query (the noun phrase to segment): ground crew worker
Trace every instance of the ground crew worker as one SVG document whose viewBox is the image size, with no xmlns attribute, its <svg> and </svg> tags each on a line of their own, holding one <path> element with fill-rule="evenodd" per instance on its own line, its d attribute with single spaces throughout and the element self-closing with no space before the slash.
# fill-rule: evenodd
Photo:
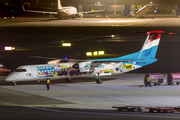
<svg viewBox="0 0 180 120">
<path fill-rule="evenodd" d="M 46 81 L 46 86 L 48 91 L 50 88 L 50 80 L 49 77 Z"/>
<path fill-rule="evenodd" d="M 151 88 L 151 79 L 152 78 L 148 77 L 147 77 L 146 81 L 147 79 L 146 86 L 146 88 L 148 84 Z"/>
</svg>

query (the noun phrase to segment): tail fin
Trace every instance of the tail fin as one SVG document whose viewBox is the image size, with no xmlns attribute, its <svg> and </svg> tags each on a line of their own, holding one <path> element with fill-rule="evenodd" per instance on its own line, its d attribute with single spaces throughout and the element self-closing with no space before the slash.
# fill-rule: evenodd
<svg viewBox="0 0 180 120">
<path fill-rule="evenodd" d="M 155 58 L 159 43 L 160 42 L 161 34 L 164 33 L 161 29 L 160 31 L 152 31 L 146 32 L 147 36 L 147 37 L 141 50 L 140 49 L 140 53 L 138 59 L 153 59 Z"/>
<path fill-rule="evenodd" d="M 63 9 L 62 4 L 61 6 L 61 1 L 59 0 L 57 0 L 58 8 L 59 9 Z"/>
</svg>

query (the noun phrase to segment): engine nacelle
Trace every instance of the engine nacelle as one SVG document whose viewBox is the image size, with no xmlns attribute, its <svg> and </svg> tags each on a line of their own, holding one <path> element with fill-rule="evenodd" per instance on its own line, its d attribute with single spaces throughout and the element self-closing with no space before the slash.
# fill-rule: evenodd
<svg viewBox="0 0 180 120">
<path fill-rule="evenodd" d="M 77 12 L 76 17 L 81 18 L 83 17 L 83 14 L 82 13 L 78 13 Z"/>
<path fill-rule="evenodd" d="M 92 61 L 88 62 L 81 62 L 77 64 L 79 64 L 79 68 L 80 72 L 88 72 L 92 71 L 91 66 Z"/>
</svg>

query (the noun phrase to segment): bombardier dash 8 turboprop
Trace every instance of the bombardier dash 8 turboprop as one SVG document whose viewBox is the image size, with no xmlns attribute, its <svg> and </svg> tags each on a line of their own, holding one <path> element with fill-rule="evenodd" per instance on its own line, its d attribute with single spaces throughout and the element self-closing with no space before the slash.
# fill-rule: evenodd
<svg viewBox="0 0 180 120">
<path fill-rule="evenodd" d="M 60 19 L 65 18 L 71 18 L 75 19 L 76 17 L 78 18 L 82 18 L 84 13 L 100 12 L 105 11 L 103 10 L 89 11 L 83 12 L 77 12 L 77 9 L 76 8 L 72 6 L 66 7 L 62 7 L 61 2 L 60 0 L 57 0 L 58 8 L 57 12 L 40 11 L 28 10 L 25 9 L 23 5 L 22 6 L 22 7 L 25 12 L 31 12 L 40 13 L 47 14 L 45 13 L 49 14 L 54 15 L 58 18 Z"/>
<path fill-rule="evenodd" d="M 121 57 L 104 59 L 82 60 L 57 60 L 49 61 L 48 64 L 31 65 L 27 65 L 18 67 L 15 71 L 8 75 L 8 76 L 5 81 L 12 81 L 15 86 L 15 81 L 19 81 L 46 80 L 48 77 L 52 80 L 65 78 L 66 82 L 70 82 L 72 77 L 79 77 L 92 76 L 96 76 L 97 80 L 96 81 L 97 84 L 102 84 L 103 80 L 99 78 L 102 76 L 120 74 L 128 72 L 145 66 L 153 63 L 157 61 L 157 59 L 155 58 L 158 47 L 160 40 L 162 34 L 175 34 L 173 33 L 165 33 L 161 30 L 159 31 L 150 31 L 146 32 L 147 37 L 140 51 L 127 55 Z"/>
</svg>

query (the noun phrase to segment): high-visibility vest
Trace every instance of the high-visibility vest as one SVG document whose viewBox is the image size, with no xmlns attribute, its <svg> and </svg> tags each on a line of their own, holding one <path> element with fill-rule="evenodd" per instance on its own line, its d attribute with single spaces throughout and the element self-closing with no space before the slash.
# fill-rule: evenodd
<svg viewBox="0 0 180 120">
<path fill-rule="evenodd" d="M 47 80 L 46 84 L 50 84 L 50 80 Z"/>
<path fill-rule="evenodd" d="M 150 82 L 151 78 L 149 76 L 147 79 L 147 82 Z"/>
</svg>

